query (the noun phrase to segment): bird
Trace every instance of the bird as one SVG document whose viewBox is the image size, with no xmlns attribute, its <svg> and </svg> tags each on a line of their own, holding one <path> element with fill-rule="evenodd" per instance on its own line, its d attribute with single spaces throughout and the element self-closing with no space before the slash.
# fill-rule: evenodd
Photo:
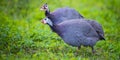
<svg viewBox="0 0 120 60">
<path fill-rule="evenodd" d="M 78 13 L 75 9 L 67 7 L 59 8 L 54 11 L 55 12 L 50 12 L 50 10 L 46 2 L 44 5 L 43 3 L 43 5 L 40 9 L 40 10 L 45 11 L 45 17 L 46 15 L 49 19 L 49 15 L 48 14 L 54 15 L 55 19 L 56 18 L 60 20 L 56 20 L 56 23 L 61 23 L 63 21 L 67 20 L 81 18 L 85 18 L 83 16 Z M 73 15 L 74 15 L 74 16 L 73 17 Z"/>
<path fill-rule="evenodd" d="M 49 14 L 50 14 L 55 17 L 54 18 L 54 19 L 56 23 L 55 24 L 61 23 L 62 22 L 68 20 L 68 21 L 73 19 L 77 20 L 75 19 L 80 19 L 84 20 L 90 24 L 95 30 L 98 34 L 100 39 L 101 40 L 105 40 L 103 28 L 102 28 L 101 24 L 100 24 L 94 20 L 90 20 L 86 19 L 80 14 L 79 15 L 79 11 L 78 13 L 75 9 L 67 7 L 59 8 L 55 10 L 55 11 L 50 13 L 50 12 L 50 8 L 49 10 L 48 6 L 46 2 L 40 9 L 40 10 L 44 10 L 45 12 L 45 16 L 49 18 L 52 18 L 48 16 L 50 15 Z M 54 32 L 54 31 L 53 30 L 53 32 Z"/>
<path fill-rule="evenodd" d="M 41 23 L 48 24 L 53 31 L 54 29 L 54 32 L 58 34 L 63 40 L 63 41 L 69 45 L 76 47 L 78 47 L 79 50 L 81 48 L 81 44 L 82 45 L 86 47 L 88 46 L 91 47 L 93 54 L 95 52 L 94 47 L 94 46 L 97 42 L 98 41 L 100 40 L 99 36 L 92 26 L 84 20 L 82 19 L 74 19 L 67 21 L 67 20 L 58 24 L 57 25 L 55 21 L 56 20 L 50 19 L 55 17 L 53 16 L 49 16 L 52 18 L 50 18 L 47 17 L 41 21 L 43 22 Z"/>
</svg>

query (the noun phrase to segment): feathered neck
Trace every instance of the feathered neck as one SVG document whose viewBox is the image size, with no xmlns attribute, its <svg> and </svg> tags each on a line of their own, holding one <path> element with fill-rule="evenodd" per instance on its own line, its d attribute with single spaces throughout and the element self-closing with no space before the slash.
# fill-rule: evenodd
<svg viewBox="0 0 120 60">
<path fill-rule="evenodd" d="M 49 16 L 50 14 L 50 12 L 49 7 L 45 12 L 45 16 Z"/>
</svg>

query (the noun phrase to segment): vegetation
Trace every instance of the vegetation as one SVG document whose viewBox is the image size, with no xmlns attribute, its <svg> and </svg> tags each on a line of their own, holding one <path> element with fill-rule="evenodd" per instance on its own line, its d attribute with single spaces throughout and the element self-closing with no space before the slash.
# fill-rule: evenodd
<svg viewBox="0 0 120 60">
<path fill-rule="evenodd" d="M 120 3 L 119 5 L 120 0 L 68 0 L 70 1 L 64 0 L 20 0 L 1 0 L 0 5 L 0 60 L 119 60 L 120 58 L 120 30 L 119 25 L 120 27 L 119 21 L 120 23 Z M 45 13 L 39 10 L 41 5 L 42 5 L 47 2 L 50 9 L 53 11 L 57 8 L 68 6 L 73 8 L 80 12 L 86 19 L 93 19 L 102 24 L 103 28 L 105 32 L 105 36 L 106 40 L 104 41 L 100 41 L 96 44 L 95 48 L 96 50 L 96 54 L 92 54 L 91 51 L 92 50 L 88 47 L 82 47 L 79 51 L 77 56 L 75 55 L 76 49 L 77 48 L 68 45 L 64 43 L 62 39 L 56 34 L 51 31 L 48 26 L 41 23 L 40 20 L 44 18 L 45 18 L 44 14 Z"/>
</svg>

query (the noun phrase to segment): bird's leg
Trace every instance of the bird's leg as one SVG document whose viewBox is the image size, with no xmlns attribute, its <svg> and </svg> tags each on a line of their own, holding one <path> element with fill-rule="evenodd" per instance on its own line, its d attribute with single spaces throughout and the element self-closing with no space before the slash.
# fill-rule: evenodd
<svg viewBox="0 0 120 60">
<path fill-rule="evenodd" d="M 92 50 L 93 55 L 96 51 L 95 51 L 93 46 L 92 47 L 91 46 Z"/>
<path fill-rule="evenodd" d="M 77 50 L 77 54 L 78 53 L 81 47 L 82 46 L 78 46 Z"/>
<path fill-rule="evenodd" d="M 77 56 L 81 47 L 82 46 L 78 46 L 75 54 Z"/>
<path fill-rule="evenodd" d="M 80 50 L 81 46 L 78 46 L 78 50 Z"/>
<path fill-rule="evenodd" d="M 75 56 L 78 56 L 78 53 L 81 47 L 82 46 L 78 46 L 76 52 L 75 51 Z"/>
</svg>

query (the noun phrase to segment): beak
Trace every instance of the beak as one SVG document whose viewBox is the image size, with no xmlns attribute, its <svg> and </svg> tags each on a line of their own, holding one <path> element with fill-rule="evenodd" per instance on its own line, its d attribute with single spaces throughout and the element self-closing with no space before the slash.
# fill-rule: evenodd
<svg viewBox="0 0 120 60">
<path fill-rule="evenodd" d="M 45 9 L 41 8 L 39 9 L 42 11 Z"/>
<path fill-rule="evenodd" d="M 41 20 L 41 23 L 46 24 L 46 21 L 45 20 Z"/>
<path fill-rule="evenodd" d="M 41 7 L 40 10 L 43 11 L 46 9 L 43 7 Z"/>
<path fill-rule="evenodd" d="M 43 5 L 40 9 L 40 10 L 44 10 Z"/>
</svg>

